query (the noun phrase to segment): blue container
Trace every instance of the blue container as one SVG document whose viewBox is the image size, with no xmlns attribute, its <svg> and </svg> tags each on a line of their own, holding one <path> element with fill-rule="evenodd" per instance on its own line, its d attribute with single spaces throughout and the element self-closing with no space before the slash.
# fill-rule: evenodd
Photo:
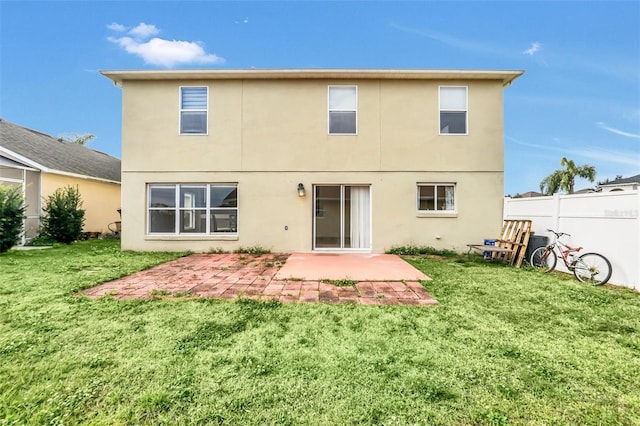
<svg viewBox="0 0 640 426">
<path fill-rule="evenodd" d="M 494 239 L 485 239 L 484 241 L 484 245 L 495 246 L 496 242 L 496 240 Z M 483 254 L 484 259 L 490 259 L 492 256 L 492 252 L 488 251 L 484 251 Z"/>
</svg>

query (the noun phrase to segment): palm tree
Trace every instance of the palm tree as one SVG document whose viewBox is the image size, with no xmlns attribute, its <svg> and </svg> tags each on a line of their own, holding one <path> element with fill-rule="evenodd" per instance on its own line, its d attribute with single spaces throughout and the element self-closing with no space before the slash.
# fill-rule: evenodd
<svg viewBox="0 0 640 426">
<path fill-rule="evenodd" d="M 544 178 L 540 184 L 540 190 L 546 195 L 551 195 L 555 193 L 559 190 L 563 190 L 570 194 L 574 192 L 575 177 L 577 176 L 588 180 L 594 183 L 596 172 L 595 166 L 587 165 L 576 166 L 573 161 L 563 157 L 560 163 L 565 169 L 555 171 L 545 178 Z"/>
</svg>

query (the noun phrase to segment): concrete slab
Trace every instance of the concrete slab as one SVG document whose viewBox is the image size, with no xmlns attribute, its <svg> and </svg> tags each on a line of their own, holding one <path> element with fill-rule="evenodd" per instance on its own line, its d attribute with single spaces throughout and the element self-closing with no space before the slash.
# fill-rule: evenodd
<svg viewBox="0 0 640 426">
<path fill-rule="evenodd" d="M 345 253 L 336 254 L 322 253 L 292 253 L 277 274 L 275 278 L 279 280 L 296 279 L 307 281 L 336 280 L 346 279 L 356 281 L 409 281 L 430 280 L 427 276 L 403 260 L 399 256 L 387 254 L 367 254 Z"/>
</svg>

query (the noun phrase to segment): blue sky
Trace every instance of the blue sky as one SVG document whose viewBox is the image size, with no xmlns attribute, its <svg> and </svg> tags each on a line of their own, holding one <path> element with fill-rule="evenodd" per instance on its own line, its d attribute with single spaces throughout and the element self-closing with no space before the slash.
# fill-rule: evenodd
<svg viewBox="0 0 640 426">
<path fill-rule="evenodd" d="M 0 116 L 9 121 L 55 136 L 92 133 L 98 137 L 88 146 L 120 158 L 121 92 L 98 70 L 194 68 L 332 68 L 521 69 L 527 72 L 505 91 L 505 194 L 537 190 L 541 179 L 558 168 L 564 155 L 578 163 L 597 166 L 597 180 L 640 174 L 640 1 L 493 2 L 379 1 L 288 1 L 228 2 L 208 1 L 0 1 Z M 591 186 L 588 182 L 577 182 L 577 188 Z"/>
</svg>

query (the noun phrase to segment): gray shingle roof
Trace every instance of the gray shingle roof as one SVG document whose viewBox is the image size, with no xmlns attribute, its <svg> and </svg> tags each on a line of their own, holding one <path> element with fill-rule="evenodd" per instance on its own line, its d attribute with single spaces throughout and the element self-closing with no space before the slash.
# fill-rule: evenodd
<svg viewBox="0 0 640 426">
<path fill-rule="evenodd" d="M 103 153 L 78 144 L 71 143 L 0 119 L 0 146 L 26 158 L 53 171 L 59 171 L 119 182 L 121 181 L 121 160 Z"/>
<path fill-rule="evenodd" d="M 638 175 L 637 175 L 626 178 L 615 179 L 615 180 L 605 183 L 604 183 L 599 186 L 603 186 L 620 185 L 625 184 L 640 183 L 640 174 Z"/>
</svg>

